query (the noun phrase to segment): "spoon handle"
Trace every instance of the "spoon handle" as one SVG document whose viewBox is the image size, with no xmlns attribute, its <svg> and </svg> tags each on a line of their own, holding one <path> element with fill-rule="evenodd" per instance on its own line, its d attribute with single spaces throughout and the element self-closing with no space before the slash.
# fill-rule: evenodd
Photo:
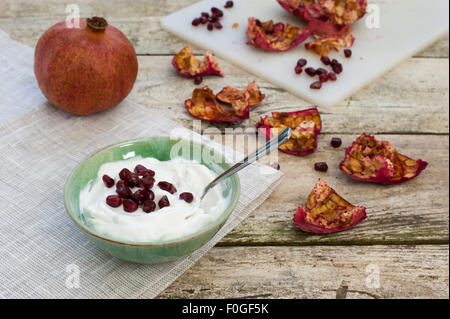
<svg viewBox="0 0 450 319">
<path fill-rule="evenodd" d="M 237 163 L 217 177 L 210 183 L 205 187 L 203 194 L 201 197 L 202 200 L 209 190 L 225 179 L 236 173 L 249 165 L 268 153 L 275 148 L 279 146 L 285 142 L 289 139 L 291 135 L 291 131 L 290 127 L 285 127 L 279 134 L 272 138 L 263 146 L 253 153 L 248 156 L 241 162 Z"/>
</svg>

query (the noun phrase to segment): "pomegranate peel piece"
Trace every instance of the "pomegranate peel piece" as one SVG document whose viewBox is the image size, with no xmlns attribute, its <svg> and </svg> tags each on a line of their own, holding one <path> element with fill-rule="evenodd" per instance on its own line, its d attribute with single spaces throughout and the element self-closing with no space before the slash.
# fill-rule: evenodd
<svg viewBox="0 0 450 319">
<path fill-rule="evenodd" d="M 421 160 L 414 160 L 397 152 L 397 151 L 388 141 L 377 141 L 374 136 L 363 134 L 355 140 L 351 146 L 346 149 L 344 159 L 340 164 L 340 169 L 348 176 L 352 179 L 359 181 L 370 182 L 384 184 L 399 184 L 412 179 L 416 177 L 427 167 L 428 163 Z"/>
<path fill-rule="evenodd" d="M 307 21 L 318 20 L 330 23 L 339 26 L 346 26 L 352 24 L 365 15 L 367 6 L 367 0 L 277 0 L 280 5 L 286 10 L 292 14 Z"/>
<path fill-rule="evenodd" d="M 275 23 L 271 20 L 266 22 L 262 22 L 250 16 L 248 19 L 248 24 L 247 35 L 249 39 L 248 44 L 262 49 L 274 51 L 287 51 L 297 46 L 308 38 L 312 33 L 307 29 L 301 29 L 291 25 L 282 23 Z"/>
<path fill-rule="evenodd" d="M 246 96 L 246 91 L 249 95 L 249 107 L 255 106 L 261 103 L 265 99 L 265 94 L 262 94 L 258 85 L 253 81 L 248 85 L 246 89 L 241 91 L 230 86 L 224 88 L 215 96 L 218 100 L 224 103 L 232 104 L 236 99 L 240 99 L 242 96 Z"/>
<path fill-rule="evenodd" d="M 311 109 L 293 112 L 272 112 L 272 118 L 267 116 L 262 118 L 256 125 L 256 127 L 263 131 L 267 138 L 271 138 L 280 132 L 284 127 L 289 126 L 292 130 L 291 138 L 279 147 L 279 150 L 288 154 L 303 156 L 314 153 L 317 147 L 318 136 L 322 127 L 320 115 L 317 108 L 309 108 Z"/>
<path fill-rule="evenodd" d="M 321 38 L 304 44 L 306 49 L 312 51 L 321 56 L 328 56 L 331 50 L 339 51 L 339 48 L 342 47 L 348 48 L 352 46 L 354 42 L 355 38 L 350 34 L 343 37 L 333 37 Z"/>
<path fill-rule="evenodd" d="M 178 54 L 174 56 L 172 60 L 172 64 L 180 75 L 191 78 L 198 76 L 211 75 L 215 75 L 224 76 L 223 72 L 220 68 L 218 64 L 217 59 L 209 52 L 205 53 L 203 62 L 197 59 L 194 55 L 190 47 L 184 47 Z"/>
<path fill-rule="evenodd" d="M 185 106 L 188 112 L 193 116 L 200 119 L 215 122 L 230 122 L 241 121 L 249 118 L 249 103 L 248 105 L 249 98 L 243 103 L 240 102 L 233 105 L 234 109 L 232 110 L 228 110 L 220 106 L 217 102 L 214 94 L 212 90 L 206 86 L 205 87 L 194 89 L 192 98 L 185 101 Z"/>
<path fill-rule="evenodd" d="M 294 216 L 293 221 L 295 226 L 303 231 L 318 234 L 339 232 L 352 228 L 366 218 L 366 208 L 362 206 L 354 206 L 337 194 L 334 189 L 328 186 L 323 180 L 319 179 L 314 188 L 308 197 L 305 207 L 299 206 Z"/>
</svg>

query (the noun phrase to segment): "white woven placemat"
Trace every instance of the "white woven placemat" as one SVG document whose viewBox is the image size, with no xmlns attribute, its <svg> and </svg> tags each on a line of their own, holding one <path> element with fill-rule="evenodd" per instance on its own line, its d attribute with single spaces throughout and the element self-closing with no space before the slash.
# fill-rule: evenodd
<svg viewBox="0 0 450 319">
<path fill-rule="evenodd" d="M 103 147 L 123 140 L 156 135 L 169 135 L 179 124 L 148 109 L 127 100 L 114 109 L 87 117 L 73 116 L 44 103 L 30 71 L 29 54 L 16 55 L 6 41 L 0 29 L 0 48 L 8 47 L 8 59 L 0 50 L 0 70 L 15 70 L 0 74 L 0 82 L 7 78 L 13 82 L 7 91 L 0 91 L 0 107 L 19 116 L 0 125 L 0 298 L 154 298 L 191 266 L 266 199 L 276 186 L 282 174 L 272 168 L 256 163 L 243 170 L 240 174 L 242 193 L 236 208 L 225 225 L 210 242 L 187 257 L 168 263 L 157 265 L 143 265 L 123 262 L 99 250 L 90 242 L 65 213 L 63 202 L 63 189 L 66 178 L 74 167 L 88 155 Z M 178 135 L 191 134 L 187 129 L 178 130 Z M 226 149 L 225 153 L 229 157 L 233 155 L 232 149 Z M 185 109 L 180 101 L 180 111 Z M 2 121 L 13 116 L 3 116 Z"/>
</svg>

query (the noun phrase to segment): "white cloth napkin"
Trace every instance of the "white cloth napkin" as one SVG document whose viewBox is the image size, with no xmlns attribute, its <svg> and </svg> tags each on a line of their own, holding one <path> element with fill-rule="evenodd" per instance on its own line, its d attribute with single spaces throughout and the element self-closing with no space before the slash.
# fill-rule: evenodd
<svg viewBox="0 0 450 319">
<path fill-rule="evenodd" d="M 255 163 L 239 173 L 242 191 L 238 204 L 227 222 L 211 241 L 187 257 L 168 263 L 156 265 L 144 265 L 125 262 L 110 256 L 94 246 L 68 217 L 64 210 L 63 199 L 63 189 L 65 181 L 72 169 L 88 155 L 103 147 L 123 140 L 155 135 L 169 135 L 176 127 L 179 135 L 189 135 L 193 133 L 175 122 L 128 100 L 111 110 L 87 117 L 74 116 L 57 109 L 47 103 L 38 88 L 33 73 L 33 49 L 11 40 L 0 29 L 0 92 L 0 184 L 0 298 L 154 298 L 191 266 L 266 199 L 276 186 L 282 174 L 270 167 Z M 236 153 L 228 147 L 225 151 L 226 157 L 233 158 Z M 220 145 L 209 141 L 211 146 L 224 148 Z M 185 110 L 180 100 L 180 112 Z"/>
</svg>

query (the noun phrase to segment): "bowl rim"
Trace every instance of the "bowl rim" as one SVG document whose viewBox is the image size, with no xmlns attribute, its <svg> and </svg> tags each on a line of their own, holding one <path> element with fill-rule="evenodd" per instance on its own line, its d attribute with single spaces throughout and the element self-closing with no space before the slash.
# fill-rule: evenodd
<svg viewBox="0 0 450 319">
<path fill-rule="evenodd" d="M 73 181 L 73 177 L 82 169 L 86 162 L 97 154 L 112 148 L 120 146 L 123 144 L 134 143 L 142 141 L 154 139 L 182 140 L 201 147 L 212 148 L 204 143 L 200 143 L 181 138 L 172 138 L 168 136 L 149 136 L 151 137 L 146 137 L 121 141 L 104 147 L 89 155 L 74 167 L 66 180 L 64 188 L 64 203 L 65 211 L 72 221 L 82 230 L 87 234 L 98 239 L 106 241 L 111 243 L 125 246 L 140 247 L 155 247 L 172 246 L 187 242 L 203 235 L 224 224 L 234 210 L 240 197 L 241 189 L 240 179 L 237 173 L 232 176 L 236 183 L 236 198 L 227 209 L 229 210 L 225 215 L 208 228 L 180 238 L 178 239 L 159 243 L 155 242 L 145 242 L 141 243 L 137 242 L 130 243 L 122 241 L 111 239 L 97 234 L 92 231 L 85 225 L 72 216 L 73 211 L 69 212 L 69 191 Z M 224 162 L 225 165 L 231 166 L 229 162 Z M 225 155 L 221 152 L 222 157 L 226 160 Z"/>
</svg>

